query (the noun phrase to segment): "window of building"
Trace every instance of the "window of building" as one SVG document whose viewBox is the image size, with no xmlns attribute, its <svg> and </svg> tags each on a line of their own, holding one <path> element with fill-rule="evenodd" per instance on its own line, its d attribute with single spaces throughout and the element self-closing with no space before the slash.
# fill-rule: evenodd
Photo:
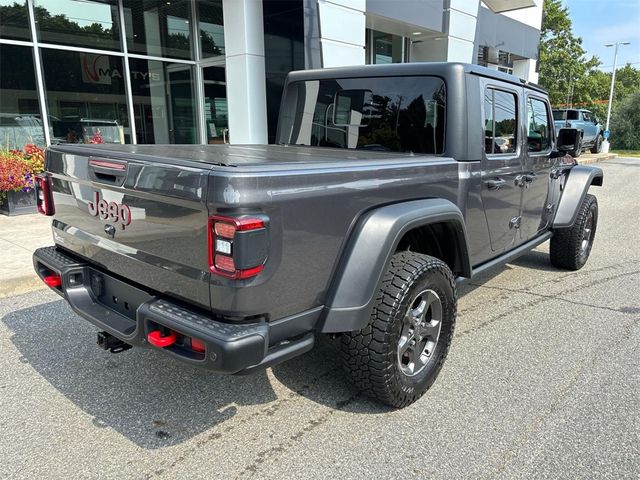
<svg viewBox="0 0 640 480">
<path fill-rule="evenodd" d="M 26 1 L 14 0 L 0 0 L 0 37 L 4 38 L 30 41 L 31 39 L 27 6 Z"/>
<path fill-rule="evenodd" d="M 533 98 L 529 98 L 527 104 L 528 132 L 527 136 L 528 152 L 540 152 L 545 151 L 551 147 L 551 127 L 552 123 L 549 116 L 545 102 L 541 100 Z"/>
<path fill-rule="evenodd" d="M 45 146 L 45 140 L 38 100 L 32 50 L 30 47 L 0 44 L 0 108 L 0 145 L 4 148 L 23 148 L 26 144 L 33 143 L 41 146 Z"/>
<path fill-rule="evenodd" d="M 228 108 L 226 88 L 225 71 L 224 66 L 211 66 L 203 69 L 204 85 L 204 103 L 205 125 L 207 133 L 207 143 L 212 144 L 220 144 L 228 142 Z"/>
<path fill-rule="evenodd" d="M 122 143 L 131 141 L 129 132 L 122 58 L 115 56 L 43 48 L 41 52 L 45 87 L 52 143 L 89 143 L 97 140 L 106 143 Z"/>
<path fill-rule="evenodd" d="M 402 63 L 408 61 L 407 55 L 406 40 L 404 37 L 374 30 L 367 29 L 366 40 L 366 52 L 367 62 L 371 64 L 379 64 Z"/>
<path fill-rule="evenodd" d="M 438 154 L 444 152 L 445 110 L 445 86 L 443 81 L 434 77 L 383 77 L 360 79 L 342 79 L 296 82 L 287 92 L 283 103 L 280 139 L 283 143 L 368 150 Z"/>
<path fill-rule="evenodd" d="M 40 42 L 47 43 L 69 45 L 111 50 L 120 50 L 120 30 L 117 0 L 85 0 L 81 1 L 67 0 L 35 0 L 34 7 L 38 38 Z"/>
<path fill-rule="evenodd" d="M 488 154 L 498 154 L 515 153 L 517 145 L 517 99 L 515 94 L 500 90 L 490 88 L 485 91 L 484 111 L 485 111 L 484 129 L 485 135 L 485 152 Z"/>
<path fill-rule="evenodd" d="M 224 34 L 223 17 L 222 0 L 201 0 L 197 3 L 198 9 L 201 50 L 201 54 L 203 58 L 219 56 L 225 54 Z"/>
<path fill-rule="evenodd" d="M 193 67 L 186 64 L 137 59 L 129 59 L 136 128 L 137 143 L 174 144 L 190 144 L 197 142 L 195 114 L 195 102 L 193 90 Z"/>
<path fill-rule="evenodd" d="M 192 59 L 192 45 L 190 31 L 191 16 L 190 2 L 186 0 L 156 1 L 124 0 L 125 29 L 127 40 L 128 52 L 159 57 L 167 57 L 181 59 Z"/>
</svg>

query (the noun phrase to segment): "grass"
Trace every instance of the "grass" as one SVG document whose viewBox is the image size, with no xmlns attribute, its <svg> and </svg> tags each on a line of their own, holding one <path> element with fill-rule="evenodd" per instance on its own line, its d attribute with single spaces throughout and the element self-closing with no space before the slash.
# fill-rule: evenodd
<svg viewBox="0 0 640 480">
<path fill-rule="evenodd" d="M 611 150 L 612 153 L 615 153 L 623 157 L 631 157 L 640 158 L 640 150 Z"/>
</svg>

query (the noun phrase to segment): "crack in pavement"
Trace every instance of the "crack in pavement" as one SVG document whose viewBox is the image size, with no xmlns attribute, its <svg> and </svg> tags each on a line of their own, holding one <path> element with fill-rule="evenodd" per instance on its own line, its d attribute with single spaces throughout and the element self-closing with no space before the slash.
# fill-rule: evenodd
<svg viewBox="0 0 640 480">
<path fill-rule="evenodd" d="M 480 478 L 501 478 L 504 471 L 511 462 L 517 458 L 519 452 L 530 438 L 538 431 L 543 422 L 562 407 L 561 402 L 567 398 L 570 392 L 576 385 L 580 377 L 588 368 L 593 369 L 602 355 L 602 350 L 597 350 L 588 361 L 585 361 L 576 368 L 564 385 L 559 388 L 555 396 L 548 404 L 546 409 L 531 420 L 520 435 L 511 443 L 511 447 L 505 451 L 500 462 L 494 464 L 494 471 L 488 473 Z M 619 346 L 621 343 L 630 339 L 633 328 L 640 323 L 640 317 L 636 317 L 623 326 L 623 333 L 614 344 L 614 348 Z"/>
<path fill-rule="evenodd" d="M 552 295 L 547 295 L 534 293 L 517 289 L 509 289 L 502 287 L 495 287 L 477 284 L 472 284 L 478 288 L 483 288 L 492 290 L 505 291 L 512 293 L 519 293 L 536 297 L 534 299 L 519 304 L 514 307 L 519 309 L 532 307 L 553 300 L 565 301 L 571 304 L 590 306 L 594 308 L 609 310 L 628 315 L 635 313 L 625 308 L 619 309 L 612 309 L 609 307 L 593 305 L 570 301 L 559 296 L 577 289 L 583 289 L 599 285 L 612 280 L 633 275 L 640 274 L 640 270 L 612 275 L 579 285 Z M 494 316 L 466 330 L 457 333 L 454 338 L 459 338 L 475 332 L 502 319 L 513 315 L 513 308 Z M 469 310 L 460 313 L 467 314 Z"/>
<path fill-rule="evenodd" d="M 188 459 L 210 443 L 220 438 L 224 435 L 249 422 L 258 417 L 265 415 L 272 416 L 288 403 L 293 401 L 297 398 L 302 397 L 323 379 L 336 373 L 342 368 L 337 366 L 319 375 L 298 389 L 290 392 L 284 397 L 279 398 L 267 406 L 240 419 L 231 424 L 220 428 L 221 431 L 213 432 L 196 441 L 192 447 L 184 451 L 174 460 L 171 463 L 163 462 L 160 467 L 144 475 L 145 480 L 165 475 Z"/>
</svg>

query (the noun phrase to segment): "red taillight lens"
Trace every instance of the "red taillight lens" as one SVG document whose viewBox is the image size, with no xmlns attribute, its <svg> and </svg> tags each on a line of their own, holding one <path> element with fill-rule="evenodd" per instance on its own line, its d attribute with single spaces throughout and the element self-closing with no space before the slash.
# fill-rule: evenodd
<svg viewBox="0 0 640 480">
<path fill-rule="evenodd" d="M 216 236 L 228 239 L 233 239 L 236 231 L 236 225 L 218 221 L 214 223 L 214 228 Z"/>
<path fill-rule="evenodd" d="M 234 279 L 245 279 L 255 276 L 263 270 L 266 257 L 266 225 L 264 219 L 249 216 L 239 217 L 232 217 L 214 216 L 209 218 L 209 265 L 212 273 Z M 253 255 L 257 252 L 264 251 L 264 255 Z"/>
<path fill-rule="evenodd" d="M 55 211 L 53 203 L 53 200 L 50 177 L 45 173 L 36 176 L 35 179 L 37 209 L 39 213 L 48 216 L 53 215 Z"/>
<path fill-rule="evenodd" d="M 217 254 L 215 256 L 214 265 L 216 269 L 231 273 L 233 273 L 236 271 L 234 263 L 233 258 L 225 255 Z"/>
</svg>

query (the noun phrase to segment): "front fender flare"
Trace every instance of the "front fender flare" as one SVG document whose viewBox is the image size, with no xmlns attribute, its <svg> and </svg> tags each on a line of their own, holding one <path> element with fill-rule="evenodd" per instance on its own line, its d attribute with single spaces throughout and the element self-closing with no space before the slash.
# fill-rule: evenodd
<svg viewBox="0 0 640 480">
<path fill-rule="evenodd" d="M 320 330 L 324 333 L 333 333 L 359 330 L 367 324 L 384 274 L 399 243 L 405 233 L 417 227 L 437 223 L 446 223 L 451 226 L 456 238 L 451 240 L 456 242 L 459 270 L 459 274 L 465 277 L 471 277 L 471 268 L 465 227 L 463 215 L 456 205 L 445 199 L 426 199 L 398 203 L 378 208 L 365 214 L 350 237 L 329 290 L 325 309 L 320 322 Z"/>
<path fill-rule="evenodd" d="M 601 168 L 593 166 L 580 165 L 572 167 L 565 180 L 559 203 L 553 223 L 553 229 L 569 228 L 572 227 L 576 219 L 579 208 L 585 197 L 591 185 L 602 186 L 603 178 L 603 172 Z"/>
</svg>

